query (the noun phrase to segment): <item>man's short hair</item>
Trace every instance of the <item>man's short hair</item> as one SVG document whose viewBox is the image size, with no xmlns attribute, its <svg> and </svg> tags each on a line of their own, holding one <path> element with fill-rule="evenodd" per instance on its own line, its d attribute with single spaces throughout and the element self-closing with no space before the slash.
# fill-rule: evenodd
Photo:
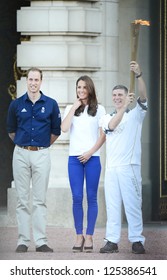
<svg viewBox="0 0 167 280">
<path fill-rule="evenodd" d="M 126 86 L 122 85 L 118 85 L 114 86 L 114 87 L 112 91 L 113 91 L 117 89 L 122 89 L 126 92 L 124 93 L 128 93 L 128 88 Z"/>
<path fill-rule="evenodd" d="M 27 79 L 28 77 L 28 75 L 30 71 L 32 71 L 36 72 L 36 71 L 40 73 L 41 81 L 43 77 L 42 69 L 41 71 L 40 69 L 36 67 L 32 67 L 28 69 L 26 75 Z"/>
</svg>

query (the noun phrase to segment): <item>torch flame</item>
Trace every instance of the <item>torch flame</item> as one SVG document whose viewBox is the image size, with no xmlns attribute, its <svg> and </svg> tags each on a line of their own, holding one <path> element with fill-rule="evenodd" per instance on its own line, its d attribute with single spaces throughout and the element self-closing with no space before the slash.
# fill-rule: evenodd
<svg viewBox="0 0 167 280">
<path fill-rule="evenodd" d="M 145 20 L 139 19 L 140 20 L 136 20 L 135 19 L 134 24 L 138 24 L 143 25 L 150 26 L 150 22 Z"/>
</svg>

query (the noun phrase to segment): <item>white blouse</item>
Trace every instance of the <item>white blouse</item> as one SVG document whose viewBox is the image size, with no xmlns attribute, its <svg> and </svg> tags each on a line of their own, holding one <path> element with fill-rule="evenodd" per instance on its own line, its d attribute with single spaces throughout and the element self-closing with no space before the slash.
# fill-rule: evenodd
<svg viewBox="0 0 167 280">
<path fill-rule="evenodd" d="M 72 156 L 77 156 L 82 154 L 92 148 L 95 144 L 99 136 L 99 127 L 101 127 L 101 117 L 105 115 L 105 109 L 102 105 L 98 105 L 98 107 L 97 112 L 95 116 L 91 116 L 87 114 L 88 104 L 85 108 L 83 114 L 82 112 L 80 116 L 73 116 L 70 129 L 70 138 L 69 155 Z M 66 117 L 72 106 L 73 105 L 68 105 L 65 110 L 64 114 L 64 118 Z M 93 156 L 99 156 L 100 154 L 100 149 L 94 153 Z"/>
</svg>

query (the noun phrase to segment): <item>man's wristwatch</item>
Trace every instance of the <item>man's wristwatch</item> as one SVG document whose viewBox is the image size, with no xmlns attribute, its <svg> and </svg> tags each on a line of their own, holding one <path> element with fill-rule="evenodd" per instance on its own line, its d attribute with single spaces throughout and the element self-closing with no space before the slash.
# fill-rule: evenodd
<svg viewBox="0 0 167 280">
<path fill-rule="evenodd" d="M 138 78 L 142 76 L 142 72 L 141 72 L 135 76 L 137 77 L 135 78 Z"/>
</svg>

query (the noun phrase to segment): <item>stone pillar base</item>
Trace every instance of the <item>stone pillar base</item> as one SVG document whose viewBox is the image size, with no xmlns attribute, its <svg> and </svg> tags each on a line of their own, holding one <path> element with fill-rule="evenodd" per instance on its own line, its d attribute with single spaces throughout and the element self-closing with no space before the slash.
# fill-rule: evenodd
<svg viewBox="0 0 167 280">
<path fill-rule="evenodd" d="M 70 188 L 67 188 L 61 187 L 59 188 L 48 188 L 47 197 L 47 225 L 59 227 L 69 228 L 73 228 L 74 227 L 72 211 L 72 201 L 71 192 Z M 17 225 L 16 216 L 16 205 L 17 201 L 16 194 L 16 190 L 15 188 L 11 188 L 9 189 L 8 190 L 8 204 L 7 215 L 8 223 L 7 221 L 8 226 L 13 226 Z M 99 191 L 98 200 L 99 208 L 97 221 L 96 226 L 99 227 L 105 227 L 106 221 L 104 194 L 104 189 L 100 186 Z M 85 215 L 84 219 L 85 219 L 84 223 L 85 225 L 86 217 L 86 195 L 85 193 L 84 200 L 84 211 Z M 30 193 L 32 194 L 32 189 L 30 189 Z"/>
</svg>

